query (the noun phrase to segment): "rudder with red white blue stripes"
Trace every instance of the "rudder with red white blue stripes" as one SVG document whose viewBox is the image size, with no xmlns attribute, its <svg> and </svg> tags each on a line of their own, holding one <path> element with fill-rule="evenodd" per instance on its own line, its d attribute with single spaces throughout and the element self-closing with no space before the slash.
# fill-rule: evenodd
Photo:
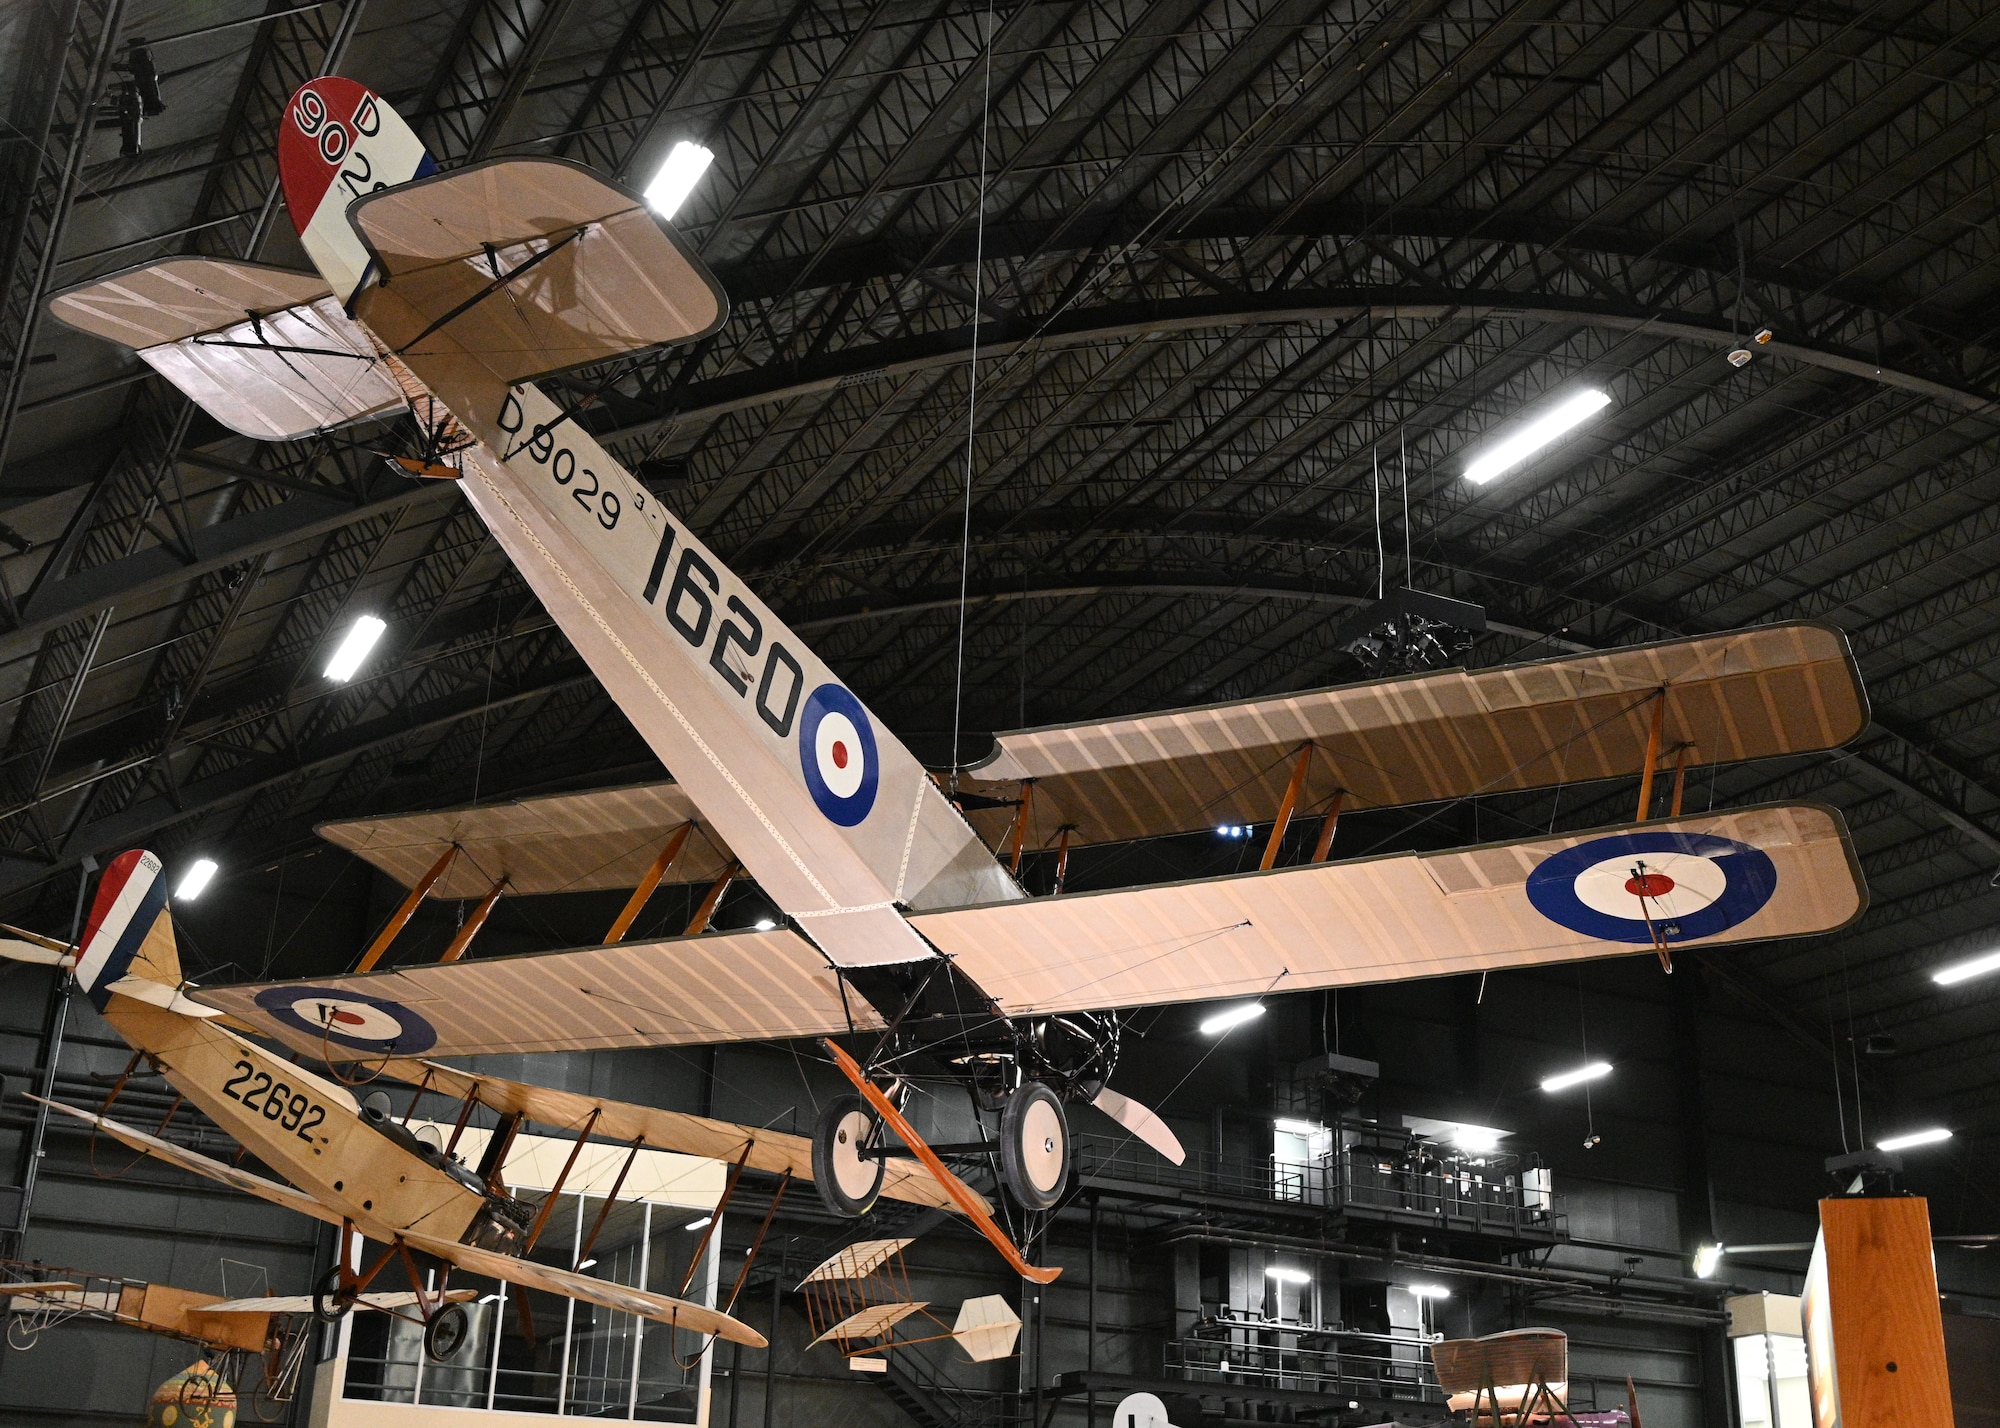
<svg viewBox="0 0 2000 1428">
<path fill-rule="evenodd" d="M 112 985 L 126 977 L 140 977 L 176 988 L 182 980 L 161 862 L 153 853 L 135 848 L 117 857 L 105 868 L 84 931 L 75 971 L 78 980 L 100 1012 L 106 1006 Z"/>
</svg>

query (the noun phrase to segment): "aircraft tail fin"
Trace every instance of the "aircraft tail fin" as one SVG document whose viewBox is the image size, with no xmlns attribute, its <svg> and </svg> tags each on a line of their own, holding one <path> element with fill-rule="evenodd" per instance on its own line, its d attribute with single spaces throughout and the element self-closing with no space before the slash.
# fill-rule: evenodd
<svg viewBox="0 0 2000 1428">
<path fill-rule="evenodd" d="M 157 983 L 171 989 L 180 986 L 182 978 L 161 862 L 152 852 L 134 849 L 120 855 L 105 868 L 87 921 L 76 967 L 77 979 L 100 1010 L 106 1005 L 113 984 L 127 978 Z"/>
</svg>

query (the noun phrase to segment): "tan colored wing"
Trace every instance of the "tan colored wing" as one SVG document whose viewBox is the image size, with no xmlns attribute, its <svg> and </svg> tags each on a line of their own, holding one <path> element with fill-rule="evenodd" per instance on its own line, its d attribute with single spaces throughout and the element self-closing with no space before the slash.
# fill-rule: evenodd
<svg viewBox="0 0 2000 1428">
<path fill-rule="evenodd" d="M 1401 854 L 1202 880 L 915 915 L 912 923 L 1012 1014 L 1163 1004 L 1458 974 L 1653 951 L 1642 913 L 1652 916 L 1672 946 L 1714 946 L 1835 931 L 1866 907 L 1866 889 L 1843 822 L 1835 810 L 1814 804 L 1772 806 L 1430 854 Z M 1677 917 L 1694 913 L 1694 892 L 1643 907 L 1626 887 L 1625 839 L 1638 836 L 1682 839 L 1694 849 L 1721 838 L 1768 857 L 1775 886 L 1753 912 L 1718 932 L 1680 936 Z M 1542 909 L 1528 891 L 1529 878 L 1548 860 L 1588 844 L 1620 869 L 1600 897 L 1629 902 L 1611 937 L 1589 915 L 1563 910 L 1569 925 Z M 1682 854 L 1645 853 L 1656 872 Z M 1722 877 L 1713 863 L 1682 880 Z"/>
<path fill-rule="evenodd" d="M 1838 747 L 1862 733 L 1870 713 L 1845 636 L 1830 625 L 1790 623 L 1476 671 L 1452 669 L 1260 699 L 1001 734 L 968 788 L 1012 800 L 1024 779 L 1034 780 L 1028 846 L 1037 847 L 1067 824 L 1072 844 L 1125 840 L 1271 820 L 1306 745 L 1315 748 L 1297 810 L 1316 815 L 1341 790 L 1344 812 L 1635 775 L 1645 759 L 1654 694 L 1667 689 L 1661 748 L 1692 767 Z M 967 814 L 991 844 L 1007 836 L 1014 813 L 1007 808 Z"/>
<path fill-rule="evenodd" d="M 788 1038 L 845 1032 L 880 1028 L 881 1018 L 857 996 L 843 999 L 837 978 L 817 949 L 788 929 L 621 943 L 605 947 L 427 965 L 297 982 L 193 990 L 194 999 L 232 1014 L 309 1055 L 366 1061 L 399 1049 L 449 1056 L 602 1049 Z M 329 993 L 394 1003 L 405 1025 L 424 1027 L 416 1047 L 325 1037 L 312 1017 Z"/>
<path fill-rule="evenodd" d="M 149 1154 L 181 1169 L 333 1225 L 342 1224 L 342 1217 L 303 1192 L 175 1145 L 150 1134 L 96 1114 L 31 1094 L 27 1097 L 91 1125 L 132 1148 Z"/>
<path fill-rule="evenodd" d="M 479 898 L 504 876 L 509 896 L 635 888 L 675 831 L 691 821 L 699 824 L 662 880 L 668 884 L 710 883 L 731 862 L 732 854 L 712 830 L 698 822 L 700 816 L 691 799 L 671 781 L 472 806 L 322 823 L 318 835 L 368 861 L 405 887 L 414 886 L 453 845 L 462 851 L 427 895 L 440 901 Z"/>
<path fill-rule="evenodd" d="M 877 1337 L 886 1333 L 905 1318 L 927 1307 L 928 1301 L 906 1301 L 893 1303 L 870 1305 L 843 1319 L 812 1340 L 808 1348 L 832 1340 L 846 1340 Z"/>
<path fill-rule="evenodd" d="M 665 1295 L 657 1294 L 407 1230 L 401 1237 L 408 1245 L 475 1274 L 599 1305 L 700 1334 L 713 1335 L 754 1348 L 766 1347 L 764 1335 L 726 1314 Z"/>
<path fill-rule="evenodd" d="M 813 1179 L 810 1138 L 473 1074 L 429 1061 L 391 1059 L 382 1065 L 382 1073 L 412 1085 L 426 1084 L 440 1094 L 461 1098 L 476 1091 L 479 1103 L 504 1114 L 518 1114 L 548 1127 L 575 1132 L 590 1122 L 593 1134 L 607 1140 L 628 1142 L 642 1136 L 647 1147 L 735 1162 L 749 1149 L 748 1166 L 774 1174 L 789 1171 L 796 1180 Z M 957 1209 L 944 1187 L 916 1162 L 895 1157 L 888 1161 L 882 1192 L 883 1196 L 936 1208 Z"/>
<path fill-rule="evenodd" d="M 315 1309 L 312 1296 L 271 1296 L 227 1301 L 202 1306 L 201 1313 L 306 1313 Z M 371 1291 L 359 1295 L 355 1303 L 355 1308 L 384 1311 L 416 1307 L 419 1297 L 412 1291 Z M 478 1298 L 479 1291 L 472 1289 L 450 1290 L 442 1296 L 445 1302 L 462 1303 Z M 432 1302 L 436 1302 L 437 1296 L 425 1296 Z"/>
<path fill-rule="evenodd" d="M 800 1286 L 818 1282 L 864 1278 L 887 1260 L 905 1249 L 914 1238 L 898 1238 L 858 1241 L 843 1248 L 816 1267 L 800 1281 Z"/>
<path fill-rule="evenodd" d="M 727 302 L 708 270 L 637 198 L 576 163 L 546 158 L 510 158 L 479 163 L 357 199 L 347 213 L 389 279 L 360 297 L 357 310 L 374 332 L 413 361 L 464 350 L 481 354 L 493 371 L 512 381 L 703 335 L 722 324 Z M 438 342 L 426 347 L 424 331 L 454 312 Z M 522 275 L 480 299 L 494 284 L 495 263 L 502 274 L 520 270 Z"/>
</svg>

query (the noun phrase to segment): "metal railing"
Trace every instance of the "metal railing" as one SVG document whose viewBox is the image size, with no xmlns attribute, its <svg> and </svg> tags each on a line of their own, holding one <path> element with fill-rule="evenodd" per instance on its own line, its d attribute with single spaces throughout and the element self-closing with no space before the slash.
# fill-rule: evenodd
<svg viewBox="0 0 2000 1428">
<path fill-rule="evenodd" d="M 1443 1397 L 1429 1368 L 1429 1340 L 1416 1335 L 1398 1336 L 1270 1322 L 1251 1326 L 1233 1323 L 1204 1325 L 1165 1346 L 1165 1376 L 1191 1383 L 1241 1385 L 1249 1398 L 1260 1388 L 1442 1405 Z"/>
</svg>

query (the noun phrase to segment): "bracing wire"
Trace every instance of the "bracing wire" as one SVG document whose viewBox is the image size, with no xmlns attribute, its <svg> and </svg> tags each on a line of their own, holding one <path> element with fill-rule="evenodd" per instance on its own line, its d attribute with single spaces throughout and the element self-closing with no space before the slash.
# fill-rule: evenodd
<svg viewBox="0 0 2000 1428">
<path fill-rule="evenodd" d="M 983 31 L 984 65 L 976 211 L 975 261 L 973 266 L 970 358 L 965 452 L 960 585 L 957 618 L 954 696 L 951 753 L 951 787 L 955 793 L 959 783 L 970 562 L 970 526 L 973 502 L 973 478 L 978 382 L 979 344 L 991 108 L 991 83 L 994 33 L 992 2 L 988 0 Z"/>
<path fill-rule="evenodd" d="M 1381 520 L 1379 450 L 1378 446 L 1371 448 L 1371 483 L 1374 505 L 1374 519 L 1378 561 L 1378 601 L 1386 596 L 1386 561 Z"/>
</svg>

